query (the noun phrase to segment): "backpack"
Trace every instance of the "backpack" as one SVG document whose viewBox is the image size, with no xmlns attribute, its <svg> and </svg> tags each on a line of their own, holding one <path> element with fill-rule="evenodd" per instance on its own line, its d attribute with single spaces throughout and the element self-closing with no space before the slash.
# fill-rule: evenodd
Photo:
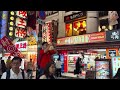
<svg viewBox="0 0 120 90">
<path fill-rule="evenodd" d="M 6 73 L 6 79 L 10 79 L 10 70 L 7 70 Z M 24 71 L 25 70 L 22 70 L 22 74 L 23 80 L 25 78 Z"/>
</svg>

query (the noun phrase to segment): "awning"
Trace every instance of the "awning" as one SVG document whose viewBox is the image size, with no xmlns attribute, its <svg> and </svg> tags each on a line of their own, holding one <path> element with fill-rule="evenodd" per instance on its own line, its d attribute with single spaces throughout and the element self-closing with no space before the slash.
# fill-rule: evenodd
<svg viewBox="0 0 120 90">
<path fill-rule="evenodd" d="M 94 43 L 86 44 L 72 45 L 58 46 L 57 45 L 57 50 L 78 50 L 91 49 L 100 49 L 113 48 L 120 48 L 120 42 L 105 42 L 103 43 Z"/>
</svg>

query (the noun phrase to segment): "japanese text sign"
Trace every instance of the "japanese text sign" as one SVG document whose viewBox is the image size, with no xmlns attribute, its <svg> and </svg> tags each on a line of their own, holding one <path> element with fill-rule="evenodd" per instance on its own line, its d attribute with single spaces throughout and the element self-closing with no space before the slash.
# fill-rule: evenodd
<svg viewBox="0 0 120 90">
<path fill-rule="evenodd" d="M 16 45 L 12 45 L 14 44 L 5 36 L 0 40 L 0 43 L 7 52 L 11 53 L 11 55 L 16 56 L 20 56 L 20 51 L 14 46 Z"/>
<path fill-rule="evenodd" d="M 18 27 L 25 28 L 27 23 L 26 20 L 25 20 L 22 18 L 16 18 L 16 26 Z"/>
<path fill-rule="evenodd" d="M 26 18 L 27 16 L 27 11 L 16 11 L 16 15 L 22 18 Z"/>
<path fill-rule="evenodd" d="M 25 29 L 21 28 L 16 28 L 15 31 L 15 36 L 20 38 L 24 38 L 26 35 L 27 34 Z"/>
<path fill-rule="evenodd" d="M 17 42 L 15 43 L 15 47 L 20 51 L 27 51 L 27 41 L 20 41 L 22 42 Z"/>
</svg>

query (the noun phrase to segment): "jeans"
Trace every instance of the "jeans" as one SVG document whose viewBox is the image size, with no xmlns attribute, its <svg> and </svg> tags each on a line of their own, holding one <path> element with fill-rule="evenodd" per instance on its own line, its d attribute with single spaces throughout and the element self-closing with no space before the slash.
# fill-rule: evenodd
<svg viewBox="0 0 120 90">
<path fill-rule="evenodd" d="M 38 68 L 37 74 L 36 78 L 37 77 L 38 80 L 40 77 L 41 76 L 44 74 L 44 69 L 40 68 L 39 70 Z"/>
<path fill-rule="evenodd" d="M 28 70 L 27 72 L 28 74 L 28 78 L 31 79 L 32 79 L 32 70 Z"/>
</svg>

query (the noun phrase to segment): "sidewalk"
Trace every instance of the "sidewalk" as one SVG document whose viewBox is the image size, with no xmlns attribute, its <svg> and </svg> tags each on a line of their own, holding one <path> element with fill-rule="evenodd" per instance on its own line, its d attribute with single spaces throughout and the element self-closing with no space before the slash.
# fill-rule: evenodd
<svg viewBox="0 0 120 90">
<path fill-rule="evenodd" d="M 84 73 L 83 71 L 82 76 L 77 77 L 77 76 L 73 74 L 75 73 L 62 73 L 62 77 L 64 78 L 75 79 L 85 79 L 85 71 Z"/>
</svg>

